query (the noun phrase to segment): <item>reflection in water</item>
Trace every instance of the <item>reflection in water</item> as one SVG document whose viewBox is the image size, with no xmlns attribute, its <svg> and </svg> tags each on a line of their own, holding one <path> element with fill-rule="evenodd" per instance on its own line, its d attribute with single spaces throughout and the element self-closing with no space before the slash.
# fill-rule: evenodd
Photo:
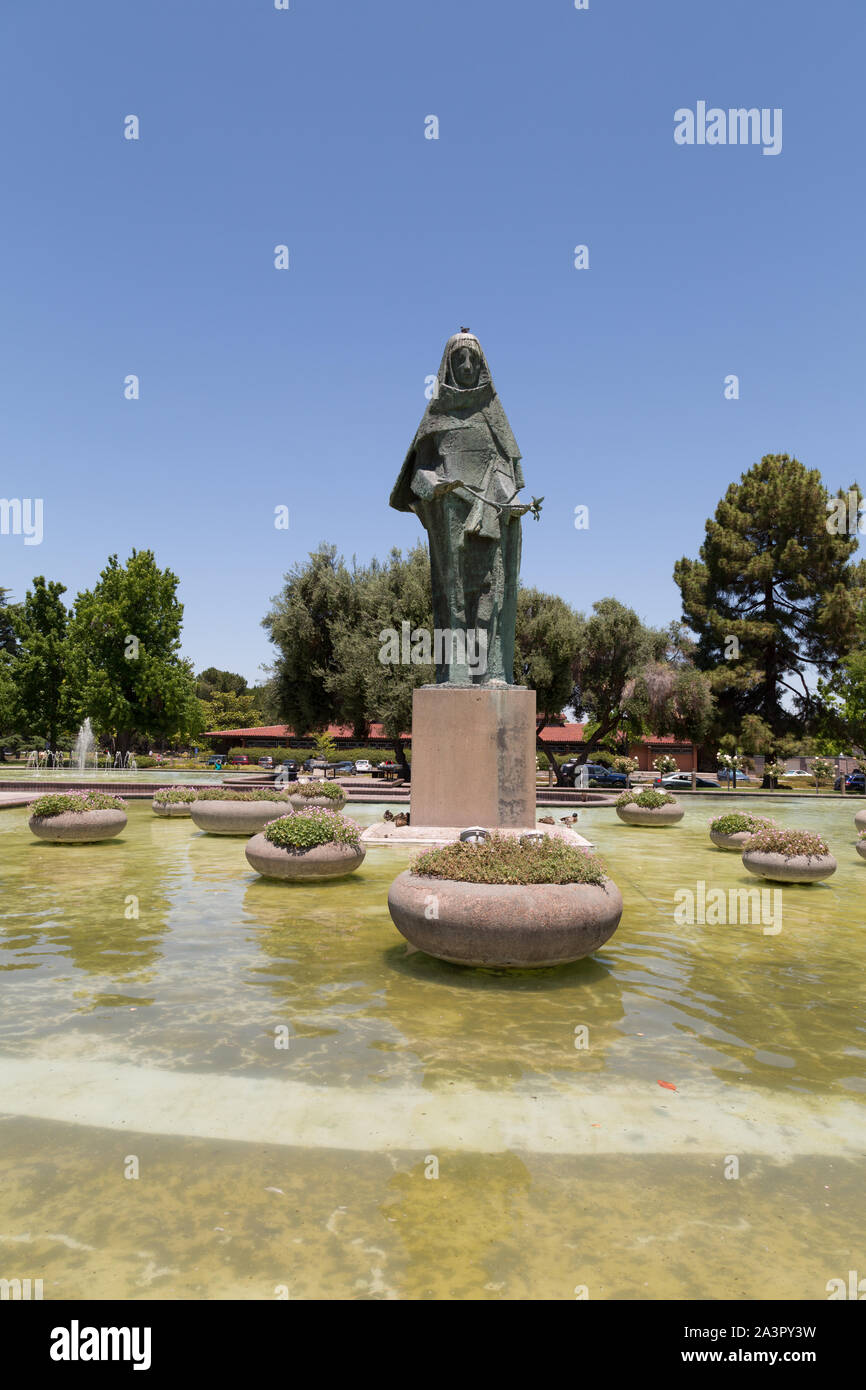
<svg viewBox="0 0 866 1390">
<path fill-rule="evenodd" d="M 593 1297 L 822 1297 L 824 1280 L 845 1269 L 862 1207 L 848 1161 L 812 1156 L 781 1164 L 778 1150 L 742 1154 L 741 1181 L 725 1183 L 717 1136 L 701 1151 L 704 1120 L 742 1094 L 756 1097 L 758 1120 L 777 1102 L 859 1102 L 866 1084 L 861 978 L 866 956 L 861 906 L 866 864 L 854 854 L 853 804 L 780 801 L 773 814 L 783 823 L 824 829 L 841 867 L 834 879 L 815 887 L 784 886 L 782 932 L 765 936 L 760 925 L 678 926 L 673 918 L 677 889 L 754 887 L 736 855 L 714 850 L 705 832 L 714 803 L 706 799 L 670 832 L 625 827 L 605 807 L 583 810 L 579 828 L 596 842 L 626 900 L 621 928 L 592 960 L 536 972 L 470 971 L 413 952 L 393 928 L 385 904 L 388 883 L 408 862 L 405 850 L 375 846 L 357 874 L 330 883 L 290 885 L 261 880 L 245 862 L 244 840 L 203 835 L 187 819 L 157 820 L 146 805 L 132 805 L 123 837 L 95 846 L 50 846 L 29 836 L 24 808 L 0 811 L 0 1051 L 17 1058 L 102 1060 L 177 1072 L 296 1082 L 345 1094 L 433 1095 L 468 1089 L 519 1107 L 539 1099 L 552 1117 L 571 1114 L 578 1098 L 599 1097 L 602 1118 L 587 1125 L 607 1147 L 603 1157 L 534 1151 L 460 1152 L 459 1133 L 441 1123 L 420 1152 L 378 1151 L 373 1106 L 368 1153 L 185 1138 L 182 1115 L 161 1135 L 138 1135 L 27 1118 L 5 1121 L 9 1155 L 1 1160 L 0 1232 L 32 1246 L 32 1276 L 48 1279 L 47 1297 L 272 1297 L 274 1285 L 287 1281 L 294 1297 L 567 1298 L 584 1282 Z M 617 1152 L 641 1144 L 628 1108 L 672 1121 L 672 1142 L 692 1144 L 694 1155 Z M 119 1163 L 130 1150 L 149 1156 L 151 1184 L 119 1184 Z M 363 823 L 379 818 L 381 807 L 359 808 Z M 50 1180 L 35 1178 L 37 1163 L 52 1163 Z"/>
</svg>

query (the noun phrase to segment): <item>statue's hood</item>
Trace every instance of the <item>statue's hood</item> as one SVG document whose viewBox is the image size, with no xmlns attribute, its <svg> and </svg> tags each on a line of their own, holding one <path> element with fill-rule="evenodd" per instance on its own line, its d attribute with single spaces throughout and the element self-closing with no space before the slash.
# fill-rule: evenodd
<svg viewBox="0 0 866 1390">
<path fill-rule="evenodd" d="M 429 435 L 464 426 L 472 415 L 481 414 L 489 427 L 499 451 L 513 462 L 518 489 L 524 486 L 522 471 L 519 466 L 520 452 L 495 388 L 487 359 L 479 341 L 473 334 L 461 332 L 448 339 L 437 375 L 437 385 L 413 440 L 390 498 L 390 505 L 397 510 L 414 511 L 411 483 L 416 451 L 421 441 Z M 470 346 L 478 355 L 481 363 L 478 382 L 473 388 L 461 388 L 454 379 L 451 364 L 452 354 L 462 346 Z"/>
</svg>

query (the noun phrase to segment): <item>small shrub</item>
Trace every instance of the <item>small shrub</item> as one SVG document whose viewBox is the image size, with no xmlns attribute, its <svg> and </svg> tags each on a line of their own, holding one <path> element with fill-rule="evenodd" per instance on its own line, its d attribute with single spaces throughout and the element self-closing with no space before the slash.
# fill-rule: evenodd
<svg viewBox="0 0 866 1390">
<path fill-rule="evenodd" d="M 606 878 L 605 868 L 597 857 L 553 837 L 546 836 L 539 842 L 523 845 L 518 838 L 493 834 L 486 841 L 475 843 L 458 841 L 423 853 L 411 865 L 412 874 L 463 882 L 505 884 L 581 883 L 602 885 Z"/>
<path fill-rule="evenodd" d="M 197 791 L 194 800 L 268 801 L 281 802 L 288 802 L 289 793 L 275 788 L 266 787 L 246 790 L 234 790 L 230 788 L 208 788 Z"/>
<path fill-rule="evenodd" d="M 120 797 L 106 793 L 92 792 L 71 792 L 44 795 L 29 806 L 29 814 L 41 818 L 49 818 L 70 812 L 77 813 L 99 810 L 125 810 L 126 802 Z"/>
<path fill-rule="evenodd" d="M 149 755 L 134 755 L 137 767 L 140 770 L 151 769 L 159 765 L 159 760 Z"/>
<path fill-rule="evenodd" d="M 292 794 L 307 798 L 323 797 L 334 801 L 344 799 L 345 794 L 340 785 L 332 781 L 309 781 L 299 782 L 292 788 Z"/>
<path fill-rule="evenodd" d="M 297 811 L 270 822 L 263 832 L 267 840 L 274 845 L 288 849 L 307 849 L 328 843 L 355 845 L 359 842 L 361 827 L 354 821 L 328 809 L 311 807 L 308 811 Z"/>
<path fill-rule="evenodd" d="M 664 805 L 676 802 L 676 797 L 667 792 L 658 791 L 652 788 L 647 788 L 641 792 L 629 791 L 621 794 L 616 801 L 616 806 L 622 806 L 633 805 L 639 808 L 650 809 L 656 809 Z"/>
<path fill-rule="evenodd" d="M 765 827 L 770 827 L 774 824 L 769 819 L 753 816 L 747 813 L 732 812 L 717 817 L 710 822 L 710 830 L 723 835 L 731 835 L 748 831 L 752 833 Z"/>
<path fill-rule="evenodd" d="M 182 786 L 161 788 L 155 791 L 153 795 L 153 801 L 163 804 L 173 804 L 190 803 L 196 800 L 201 794 L 197 789 Z"/>
<path fill-rule="evenodd" d="M 786 858 L 803 856 L 809 858 L 827 856 L 830 852 L 829 847 L 823 838 L 818 834 L 804 830 L 790 830 L 771 825 L 767 825 L 758 830 L 749 841 L 746 847 L 748 851 L 755 850 L 765 852 L 782 854 Z"/>
</svg>

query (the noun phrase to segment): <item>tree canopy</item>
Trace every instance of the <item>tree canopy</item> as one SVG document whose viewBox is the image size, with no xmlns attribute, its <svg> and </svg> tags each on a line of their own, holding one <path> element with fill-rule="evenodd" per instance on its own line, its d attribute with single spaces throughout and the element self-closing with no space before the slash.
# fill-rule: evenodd
<svg viewBox="0 0 866 1390">
<path fill-rule="evenodd" d="M 717 735 L 737 732 L 746 716 L 757 716 L 777 737 L 811 724 L 816 714 L 815 679 L 833 672 L 854 644 L 866 588 L 866 566 L 852 563 L 858 539 L 828 524 L 832 501 L 817 470 L 808 469 L 794 457 L 768 454 L 728 488 L 707 524 L 699 560 L 681 559 L 675 565 L 674 578 L 682 593 L 684 619 L 698 638 L 694 664 L 711 677 L 718 704 Z"/>
</svg>

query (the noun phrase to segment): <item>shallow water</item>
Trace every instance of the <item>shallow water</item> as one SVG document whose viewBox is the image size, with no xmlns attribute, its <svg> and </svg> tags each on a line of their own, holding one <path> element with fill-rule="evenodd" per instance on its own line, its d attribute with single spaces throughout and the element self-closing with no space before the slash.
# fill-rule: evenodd
<svg viewBox="0 0 866 1390">
<path fill-rule="evenodd" d="M 339 882 L 295 886 L 261 881 L 246 865 L 242 839 L 211 837 L 133 804 L 124 836 L 96 846 L 50 846 L 28 834 L 24 809 L 0 811 L 0 1277 L 43 1278 L 45 1297 L 569 1299 L 584 1285 L 590 1298 L 826 1298 L 825 1283 L 863 1265 L 862 1155 L 866 1146 L 866 1033 L 863 1006 L 865 862 L 854 853 L 853 803 L 800 800 L 772 806 L 780 823 L 824 830 L 840 867 L 826 884 L 781 886 L 779 932 L 762 921 L 678 925 L 674 914 L 686 891 L 759 887 L 735 855 L 714 849 L 705 828 L 719 802 L 691 802 L 682 825 L 663 831 L 623 826 L 609 807 L 584 809 L 578 829 L 596 843 L 626 902 L 620 930 L 594 958 L 558 969 L 514 973 L 464 970 L 411 951 L 389 921 L 387 885 L 409 860 L 409 851 L 373 846 L 359 872 Z M 382 806 L 350 808 L 363 824 L 381 818 Z M 726 793 L 723 810 L 757 803 Z"/>
</svg>

